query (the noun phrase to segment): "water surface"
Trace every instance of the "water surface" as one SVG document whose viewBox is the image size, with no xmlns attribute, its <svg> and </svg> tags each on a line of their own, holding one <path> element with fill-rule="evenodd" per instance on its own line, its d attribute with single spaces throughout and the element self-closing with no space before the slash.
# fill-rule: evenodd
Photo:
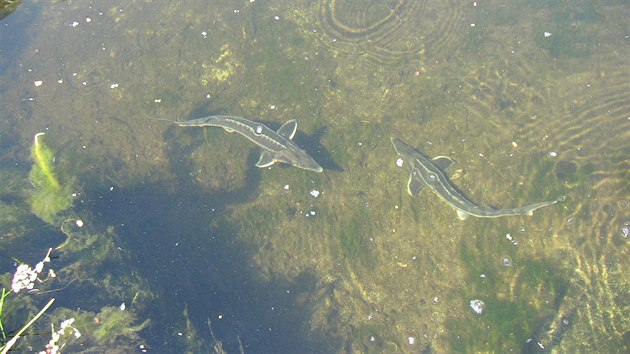
<svg viewBox="0 0 630 354">
<path fill-rule="evenodd" d="M 17 346 L 21 351 L 31 345 L 42 350 L 49 339 L 50 324 L 74 316 L 83 337 L 66 339 L 68 352 L 91 348 L 161 352 L 470 352 L 493 351 L 624 352 L 628 350 L 628 232 L 630 221 L 630 91 L 629 8 L 625 2 L 423 1 L 249 1 L 181 2 L 108 0 L 95 2 L 24 1 L 0 22 L 0 173 L 2 284 L 7 289 L 18 261 L 35 265 L 52 246 L 57 277 L 40 284 L 38 293 L 12 295 L 3 312 L 5 331 L 18 330 L 52 296 L 55 304 Z M 432 156 L 446 155 L 458 162 L 448 173 L 461 192 L 475 202 L 508 208 L 566 196 L 565 202 L 537 210 L 533 216 L 459 220 L 454 210 L 426 190 L 414 199 L 406 193 L 407 169 L 397 167 L 392 135 Z M 278 164 L 265 170 L 254 167 L 259 151 L 246 139 L 216 128 L 184 129 L 157 119 L 183 120 L 224 113 L 260 121 L 275 129 L 296 117 L 299 130 L 294 140 L 324 168 L 322 175 Z M 72 185 L 75 195 L 73 208 L 59 212 L 57 221 L 48 224 L 30 214 L 30 147 L 37 132 L 46 132 L 45 141 L 55 153 L 54 168 L 61 182 Z M 474 299 L 485 303 L 480 315 L 469 305 Z"/>
</svg>

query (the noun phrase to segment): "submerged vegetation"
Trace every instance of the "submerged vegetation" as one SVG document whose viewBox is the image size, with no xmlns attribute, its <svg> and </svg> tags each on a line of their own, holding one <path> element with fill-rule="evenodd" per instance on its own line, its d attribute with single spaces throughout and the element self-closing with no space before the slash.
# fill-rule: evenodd
<svg viewBox="0 0 630 354">
<path fill-rule="evenodd" d="M 125 273 L 118 268 L 129 261 L 114 247 L 117 236 L 113 228 L 107 227 L 102 231 L 88 224 L 90 215 L 77 216 L 77 211 L 72 209 L 72 184 L 61 178 L 54 165 L 54 151 L 42 141 L 43 132 L 35 135 L 31 151 L 33 164 L 28 176 L 32 186 L 20 185 L 17 181 L 26 180 L 26 171 L 10 173 L 3 169 L 0 179 L 0 205 L 3 211 L 0 221 L 0 235 L 7 236 L 1 251 L 20 250 L 32 244 L 32 238 L 44 239 L 50 242 L 61 242 L 61 234 L 67 239 L 55 248 L 49 248 L 45 258 L 32 267 L 20 259 L 15 259 L 16 268 L 0 275 L 0 285 L 2 292 L 0 299 L 0 353 L 29 349 L 55 352 L 60 350 L 78 352 L 87 349 L 98 352 L 128 352 L 137 350 L 141 331 L 149 325 L 149 320 L 140 321 L 138 311 L 144 308 L 142 302 L 152 298 L 146 283 L 136 276 L 113 276 L 112 272 Z M 41 228 L 41 222 L 34 222 L 28 210 L 53 228 Z M 72 310 L 71 308 L 92 308 L 95 304 L 101 311 Z M 101 275 L 98 283 L 92 279 L 97 272 Z M 54 291 L 55 298 L 41 296 Z M 73 293 L 93 294 L 88 298 Z M 27 203 L 23 203 L 20 199 L 26 199 Z M 32 335 L 41 332 L 45 335 Z"/>
<path fill-rule="evenodd" d="M 46 133 L 39 133 L 34 136 L 34 141 L 31 150 L 31 155 L 34 162 L 30 174 L 30 180 L 36 189 L 31 193 L 30 201 L 32 212 L 41 219 L 50 224 L 58 224 L 57 215 L 61 212 L 68 209 L 72 204 L 72 183 L 60 183 L 53 165 L 55 159 L 53 151 L 42 141 L 42 136 Z"/>
</svg>

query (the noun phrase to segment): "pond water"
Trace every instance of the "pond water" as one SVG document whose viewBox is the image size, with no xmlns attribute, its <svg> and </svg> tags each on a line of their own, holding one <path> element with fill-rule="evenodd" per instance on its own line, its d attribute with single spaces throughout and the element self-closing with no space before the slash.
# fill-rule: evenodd
<svg viewBox="0 0 630 354">
<path fill-rule="evenodd" d="M 243 353 L 629 352 L 628 275 L 630 214 L 630 8 L 627 2 L 439 1 L 288 0 L 158 1 L 0 1 L 0 279 L 5 292 L 1 304 L 2 344 L 20 352 L 43 351 L 56 345 L 66 352 Z M 263 168 L 255 167 L 262 149 L 239 134 L 215 127 L 181 127 L 168 121 L 183 121 L 213 115 L 238 116 L 277 129 L 292 118 L 299 124 L 293 141 L 323 167 L 322 173 L 279 163 Z M 429 157 L 448 156 L 457 163 L 443 172 L 457 197 L 503 209 L 562 199 L 529 215 L 459 218 L 449 199 L 425 186 L 415 196 L 407 162 L 399 160 L 390 138 L 396 137 Z M 28 264 L 33 278 L 32 288 L 12 292 L 19 264 Z M 12 343 L 18 331 L 53 298 L 55 302 Z M 50 338 L 71 317 L 58 341 Z"/>
</svg>

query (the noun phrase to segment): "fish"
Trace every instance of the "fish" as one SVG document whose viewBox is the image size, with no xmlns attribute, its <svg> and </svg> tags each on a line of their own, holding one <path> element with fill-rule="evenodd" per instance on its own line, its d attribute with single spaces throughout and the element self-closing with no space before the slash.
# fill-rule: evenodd
<svg viewBox="0 0 630 354">
<path fill-rule="evenodd" d="M 501 209 L 497 209 L 487 205 L 479 205 L 474 203 L 457 190 L 443 172 L 455 164 L 454 160 L 445 156 L 437 156 L 432 159 L 397 138 L 392 136 L 391 140 L 397 153 L 403 164 L 407 163 L 410 174 L 407 186 L 407 192 L 414 197 L 426 186 L 456 211 L 459 219 L 464 220 L 471 216 L 482 218 L 495 218 L 505 216 L 532 215 L 535 210 L 564 201 L 566 197 L 562 196 L 555 200 L 542 202 L 520 207 Z"/>
<path fill-rule="evenodd" d="M 286 122 L 276 131 L 272 130 L 264 124 L 239 117 L 222 115 L 216 115 L 185 121 L 171 121 L 181 127 L 203 127 L 207 126 L 220 127 L 229 132 L 236 132 L 242 135 L 263 149 L 256 166 L 260 168 L 269 167 L 277 162 L 285 163 L 302 169 L 321 173 L 324 169 L 292 140 L 295 135 L 297 128 L 297 123 L 294 118 Z"/>
</svg>

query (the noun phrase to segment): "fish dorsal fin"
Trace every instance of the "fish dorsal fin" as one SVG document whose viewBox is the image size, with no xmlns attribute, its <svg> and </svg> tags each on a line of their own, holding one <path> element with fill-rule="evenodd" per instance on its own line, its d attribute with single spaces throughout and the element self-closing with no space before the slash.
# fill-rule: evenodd
<svg viewBox="0 0 630 354">
<path fill-rule="evenodd" d="M 267 151 L 263 151 L 260 156 L 258 161 L 256 164 L 257 167 L 262 168 L 268 167 L 274 164 L 276 161 L 273 154 Z"/>
<path fill-rule="evenodd" d="M 407 190 L 409 194 L 413 197 L 417 196 L 420 191 L 425 185 L 425 183 L 412 172 L 410 175 L 407 186 Z"/>
<path fill-rule="evenodd" d="M 458 217 L 460 220 L 464 220 L 468 218 L 469 216 L 470 215 L 466 213 L 459 210 L 456 210 Z"/>
<path fill-rule="evenodd" d="M 437 167 L 443 171 L 445 171 L 449 168 L 455 165 L 455 161 L 452 159 L 448 157 L 444 156 L 437 156 L 432 159 L 433 162 Z"/>
<path fill-rule="evenodd" d="M 297 123 L 295 119 L 293 119 L 284 123 L 277 131 L 278 134 L 288 139 L 292 139 L 294 136 L 296 132 L 297 128 Z"/>
</svg>

